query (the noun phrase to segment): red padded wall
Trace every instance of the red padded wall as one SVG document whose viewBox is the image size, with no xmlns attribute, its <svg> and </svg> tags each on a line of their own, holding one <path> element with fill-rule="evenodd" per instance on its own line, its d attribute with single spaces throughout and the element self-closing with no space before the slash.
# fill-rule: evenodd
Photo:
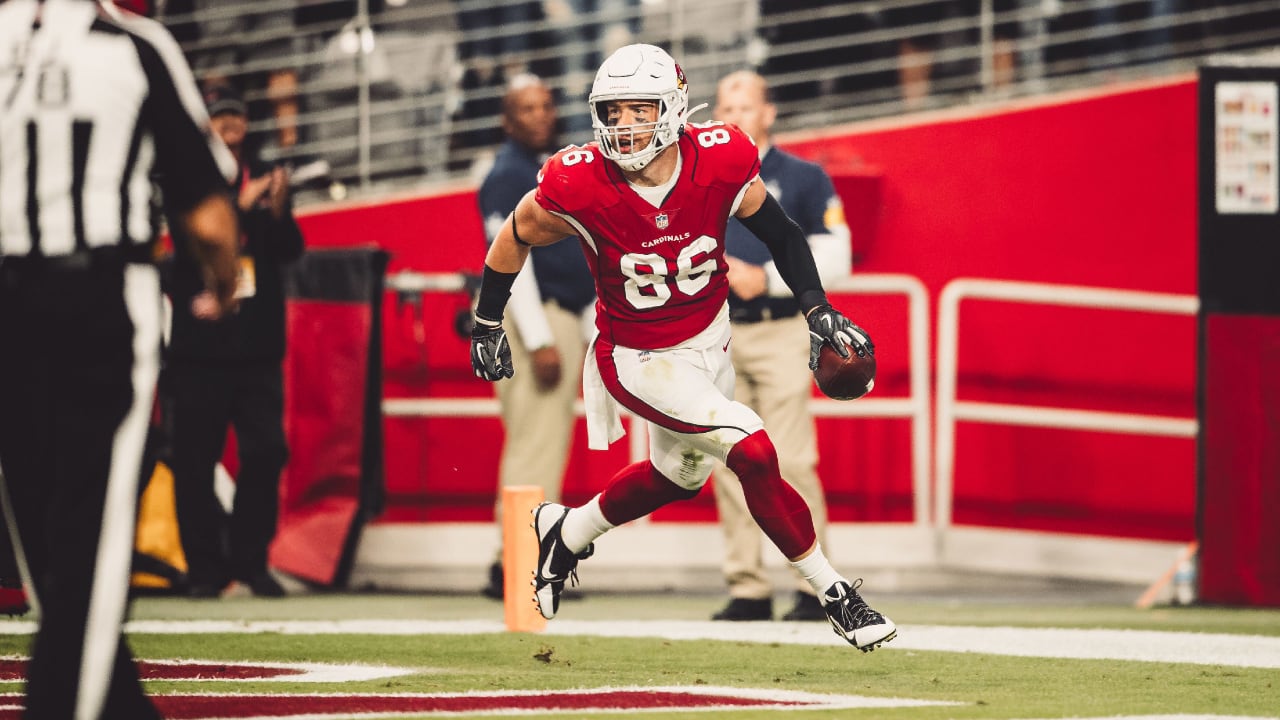
<svg viewBox="0 0 1280 720">
<path fill-rule="evenodd" d="M 860 271 L 902 273 L 922 278 L 934 300 L 947 282 L 958 277 L 997 278 L 1193 294 L 1195 289 L 1196 177 L 1196 84 L 1190 77 L 967 112 L 853 125 L 810 135 L 779 138 L 779 145 L 821 162 L 835 175 L 853 216 Z M 963 423 L 959 426 L 955 502 L 958 522 L 1168 540 L 1190 540 L 1194 534 L 1194 451 L 1191 440 L 1021 430 Z M 1192 320 L 1009 305 L 976 304 L 963 312 L 960 397 L 1194 417 L 1194 324 Z M 384 520 L 489 520 L 502 427 L 496 420 L 386 420 L 389 507 Z M 378 243 L 392 253 L 390 270 L 479 271 L 485 248 L 472 188 L 442 194 L 315 211 L 301 221 L 312 246 Z M 896 521 L 911 519 L 909 424 L 900 420 L 820 420 L 821 469 L 835 520 Z M 388 294 L 386 303 L 386 393 L 388 397 L 489 396 L 492 389 L 470 375 L 466 344 L 452 332 L 453 315 L 466 306 L 466 297 L 429 296 L 419 308 Z M 876 396 L 899 397 L 906 393 L 906 313 L 901 298 L 836 296 L 835 301 L 874 335 L 881 361 Z M 588 496 L 627 460 L 625 441 L 606 453 L 589 453 L 579 441 L 566 478 L 569 499 Z M 661 511 L 657 520 L 712 520 L 715 512 L 708 492 L 690 504 Z"/>
</svg>

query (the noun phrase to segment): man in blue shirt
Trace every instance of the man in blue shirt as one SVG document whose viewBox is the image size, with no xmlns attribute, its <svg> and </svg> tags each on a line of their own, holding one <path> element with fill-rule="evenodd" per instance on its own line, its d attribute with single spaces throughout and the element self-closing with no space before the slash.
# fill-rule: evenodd
<svg viewBox="0 0 1280 720">
<path fill-rule="evenodd" d="M 594 284 L 583 253 L 576 243 L 565 242 L 533 249 L 530 262 L 513 285 L 510 312 L 515 327 L 508 335 L 515 365 L 529 370 L 495 386 L 506 434 L 499 471 L 500 486 L 535 485 L 543 488 L 546 500 L 558 503 L 576 416 L 574 411 L 585 353 L 585 339 L 594 323 Z M 546 155 L 555 149 L 557 113 L 551 92 L 538 77 L 526 73 L 512 79 L 503 100 L 502 126 L 507 137 L 479 191 L 478 201 L 485 226 L 487 243 L 491 243 L 507 217 L 525 194 L 537 186 L 537 176 Z M 504 595 L 500 553 L 491 567 L 489 583 L 481 592 L 496 599 Z M 501 519 L 500 494 L 494 516 Z"/>
<path fill-rule="evenodd" d="M 733 335 L 733 363 L 737 377 L 735 398 L 759 413 L 777 449 L 782 476 L 799 492 L 810 508 L 821 547 L 830 548 L 825 536 L 827 513 L 822 487 L 816 472 L 818 456 L 814 420 L 808 405 L 812 395 L 812 375 L 808 368 L 808 349 L 796 339 L 805 337 L 809 329 L 797 303 L 777 269 L 766 246 L 736 220 L 731 218 L 726 231 L 730 317 Z M 851 245 L 841 203 L 825 170 L 770 145 L 769 129 L 776 117 L 776 107 L 769 101 L 766 81 L 758 74 L 741 70 L 724 77 L 718 85 L 715 119 L 739 126 L 755 140 L 761 156 L 761 176 L 767 188 L 807 235 L 824 286 L 850 273 Z M 715 475 L 715 495 L 726 546 L 724 572 L 730 591 L 730 602 L 712 618 L 720 620 L 772 620 L 772 588 L 761 560 L 762 535 L 750 514 L 739 482 L 732 472 L 720 466 Z M 808 583 L 798 577 L 795 606 L 782 617 L 786 620 L 827 620 L 826 615 Z"/>
</svg>

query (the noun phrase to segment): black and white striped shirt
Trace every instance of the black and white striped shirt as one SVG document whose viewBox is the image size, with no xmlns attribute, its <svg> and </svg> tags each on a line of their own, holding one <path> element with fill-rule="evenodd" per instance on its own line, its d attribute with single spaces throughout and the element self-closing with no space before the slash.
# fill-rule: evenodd
<svg viewBox="0 0 1280 720">
<path fill-rule="evenodd" d="M 39 257 L 65 256 L 111 246 L 146 248 L 156 237 L 152 207 L 152 177 L 158 179 L 168 208 L 181 213 L 214 192 L 225 190 L 236 166 L 224 144 L 209 132 L 209 120 L 189 67 L 176 43 L 161 24 L 91 0 L 9 0 L 0 4 L 0 256 Z"/>
</svg>

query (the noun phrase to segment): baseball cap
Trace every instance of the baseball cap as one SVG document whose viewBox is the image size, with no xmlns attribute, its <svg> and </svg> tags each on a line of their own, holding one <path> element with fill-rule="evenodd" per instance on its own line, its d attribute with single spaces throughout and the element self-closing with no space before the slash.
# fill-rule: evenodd
<svg viewBox="0 0 1280 720">
<path fill-rule="evenodd" d="M 218 84 L 206 88 L 204 92 L 204 100 L 210 117 L 225 113 L 231 113 L 243 116 L 247 115 L 247 107 L 238 91 L 230 85 Z"/>
</svg>

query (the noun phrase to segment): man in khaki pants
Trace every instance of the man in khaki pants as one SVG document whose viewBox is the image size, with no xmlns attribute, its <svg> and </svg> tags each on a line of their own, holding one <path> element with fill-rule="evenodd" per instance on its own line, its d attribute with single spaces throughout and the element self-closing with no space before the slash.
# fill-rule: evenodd
<svg viewBox="0 0 1280 720">
<path fill-rule="evenodd" d="M 576 417 L 574 410 L 585 353 L 585 337 L 594 320 L 594 284 L 582 252 L 574 242 L 535 249 L 512 289 L 513 331 L 508 336 L 514 361 L 523 371 L 495 386 L 506 431 L 499 471 L 499 486 L 532 485 L 543 487 L 545 499 L 558 502 Z M 546 153 L 555 149 L 557 113 L 550 90 L 535 76 L 526 74 L 513 77 L 503 98 L 502 125 L 507 137 L 480 189 L 478 199 L 489 243 L 522 197 L 537 185 L 537 177 Z M 500 549 L 482 593 L 497 600 L 504 596 Z M 500 489 L 494 515 L 501 527 Z"/>
<path fill-rule="evenodd" d="M 733 350 L 732 358 L 737 377 L 735 398 L 759 413 L 778 451 L 781 475 L 798 491 L 810 508 L 820 545 L 830 551 L 825 536 L 827 516 L 822 487 L 816 471 L 818 457 L 814 421 L 809 408 L 813 381 L 808 366 L 808 350 L 800 340 L 809 333 L 805 318 L 776 268 L 766 247 L 738 222 L 730 218 L 726 240 Z M 761 176 L 771 194 L 806 233 L 824 285 L 850 273 L 851 251 L 842 206 L 829 177 L 820 167 L 770 146 L 769 129 L 777 116 L 763 77 L 743 70 L 724 77 L 718 85 L 715 119 L 739 126 L 754 138 L 761 156 Z M 726 545 L 724 570 L 731 601 L 712 617 L 717 620 L 772 620 L 772 587 L 762 565 L 762 536 L 748 509 L 738 478 L 725 467 L 717 468 L 714 484 L 718 510 Z M 782 617 L 786 620 L 827 620 L 826 615 L 808 583 L 797 577 L 795 606 Z"/>
</svg>

